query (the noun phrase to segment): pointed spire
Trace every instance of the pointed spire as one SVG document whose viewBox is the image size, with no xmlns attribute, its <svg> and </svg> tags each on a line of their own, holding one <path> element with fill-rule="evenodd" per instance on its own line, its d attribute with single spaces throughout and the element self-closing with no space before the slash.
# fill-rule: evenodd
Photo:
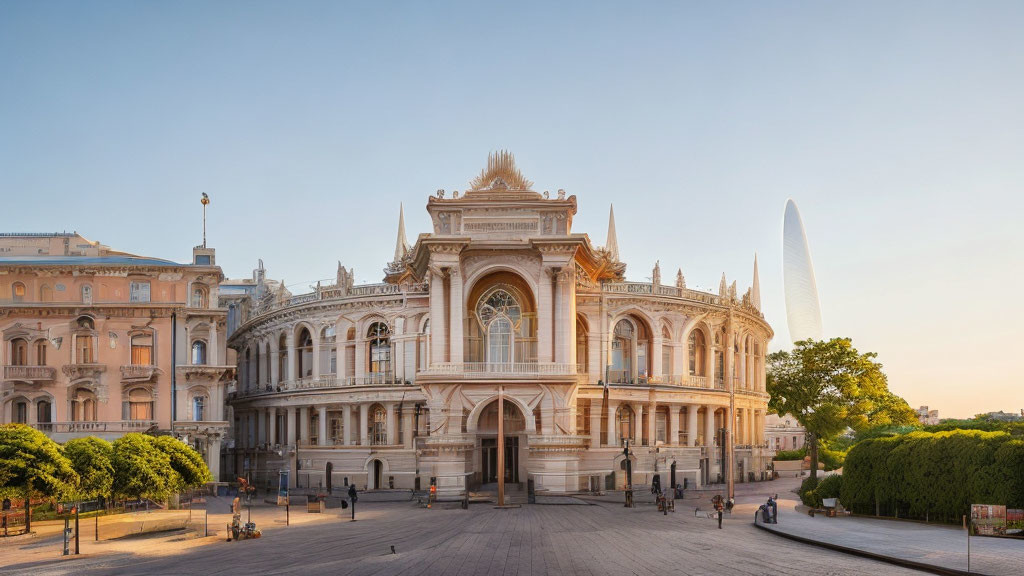
<svg viewBox="0 0 1024 576">
<path fill-rule="evenodd" d="M 685 279 L 680 267 L 677 272 L 676 283 L 676 287 L 682 289 L 686 289 Z"/>
<path fill-rule="evenodd" d="M 397 237 L 394 258 L 393 262 L 400 262 L 406 255 L 409 251 L 409 247 L 407 242 L 404 221 L 404 206 L 400 202 L 400 212 Z"/>
<path fill-rule="evenodd" d="M 660 260 L 655 263 L 652 273 L 652 282 L 654 286 L 659 286 L 661 283 L 661 277 Z"/>
<path fill-rule="evenodd" d="M 610 254 L 612 261 L 619 261 L 619 252 L 617 240 L 617 236 L 615 226 L 613 205 L 610 205 L 608 230 L 605 248 Z"/>
<path fill-rule="evenodd" d="M 723 297 L 727 296 L 727 282 L 725 273 L 723 272 L 719 288 L 719 297 Z"/>
<path fill-rule="evenodd" d="M 758 259 L 755 251 L 753 279 L 751 290 L 751 303 L 754 308 L 760 311 L 761 307 L 760 291 L 759 286 Z"/>
<path fill-rule="evenodd" d="M 734 280 L 729 288 L 729 298 L 733 301 L 737 301 L 737 281 Z"/>
</svg>

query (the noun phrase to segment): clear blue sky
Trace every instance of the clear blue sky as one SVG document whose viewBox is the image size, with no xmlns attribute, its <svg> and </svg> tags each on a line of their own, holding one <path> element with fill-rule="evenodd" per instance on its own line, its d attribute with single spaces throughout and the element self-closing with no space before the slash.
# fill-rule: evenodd
<svg viewBox="0 0 1024 576">
<path fill-rule="evenodd" d="M 788 346 L 781 278 L 781 227 L 785 199 L 793 196 L 802 211 L 816 267 L 826 334 L 852 336 L 860 349 L 879 351 L 894 390 L 914 405 L 929 404 L 947 416 L 1024 408 L 1020 358 L 1024 344 L 1022 221 L 1024 214 L 1024 2 L 585 3 L 569 4 L 226 2 L 5 2 L 0 7 L 0 231 L 73 230 L 122 250 L 184 261 L 201 238 L 200 192 L 212 196 L 209 240 L 228 276 L 247 276 L 259 258 L 296 293 L 334 274 L 336 260 L 356 268 L 359 281 L 377 281 L 392 253 L 399 201 L 405 203 L 410 240 L 428 228 L 425 199 L 438 188 L 463 190 L 493 149 L 509 148 L 538 190 L 563 188 L 580 199 L 575 228 L 603 244 L 609 203 L 615 203 L 621 251 L 631 279 L 645 279 L 658 258 L 667 279 L 681 266 L 691 286 L 716 288 L 722 271 L 746 290 L 755 251 L 759 252 L 765 314 L 776 330 L 775 348 Z"/>
</svg>

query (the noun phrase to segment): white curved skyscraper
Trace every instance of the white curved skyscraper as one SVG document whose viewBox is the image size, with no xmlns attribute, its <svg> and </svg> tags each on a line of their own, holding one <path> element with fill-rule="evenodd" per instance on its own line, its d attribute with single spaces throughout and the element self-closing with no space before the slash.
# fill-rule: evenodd
<svg viewBox="0 0 1024 576">
<path fill-rule="evenodd" d="M 790 198 L 786 203 L 784 219 L 783 244 L 784 284 L 789 333 L 793 342 L 809 339 L 821 340 L 823 332 L 818 294 L 810 251 L 801 217 L 794 201 Z"/>
</svg>

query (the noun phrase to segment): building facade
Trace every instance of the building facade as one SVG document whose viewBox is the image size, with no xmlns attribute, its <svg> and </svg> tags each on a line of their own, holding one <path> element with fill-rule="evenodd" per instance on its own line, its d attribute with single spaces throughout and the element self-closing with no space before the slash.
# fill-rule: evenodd
<svg viewBox="0 0 1024 576">
<path fill-rule="evenodd" d="M 768 446 L 773 452 L 785 450 L 798 450 L 804 447 L 806 440 L 806 430 L 792 415 L 788 414 L 783 415 L 769 414 L 765 421 L 765 434 Z"/>
<path fill-rule="evenodd" d="M 2 379 L 0 386 L 0 423 L 27 423 L 61 442 L 76 437 L 93 435 L 112 440 L 128 432 L 167 432 L 185 440 L 205 456 L 215 478 L 219 475 L 221 442 L 229 426 L 224 414 L 225 390 L 234 375 L 234 364 L 226 364 L 225 310 L 218 307 L 218 286 L 223 277 L 214 260 L 214 250 L 200 246 L 193 249 L 193 263 L 187 264 L 117 252 L 74 233 L 55 234 L 0 234 L 0 320 Z"/>
<path fill-rule="evenodd" d="M 930 410 L 928 406 L 921 406 L 916 411 L 916 415 L 919 421 L 923 425 L 935 425 L 940 422 L 939 411 L 937 410 Z"/>
<path fill-rule="evenodd" d="M 231 304 L 237 319 L 228 343 L 237 353 L 238 384 L 229 395 L 234 441 L 226 453 L 227 473 L 274 485 L 285 470 L 291 486 L 338 488 L 350 482 L 364 489 L 425 487 L 435 480 L 440 497 L 456 497 L 496 482 L 498 458 L 504 458 L 505 482 L 523 486 L 530 480 L 538 491 L 571 492 L 621 487 L 626 483 L 623 447 L 628 442 L 635 484 L 644 484 L 660 473 L 662 480 L 702 484 L 719 480 L 731 460 L 738 480 L 760 479 L 770 459 L 763 432 L 768 396 L 765 391 L 765 354 L 772 332 L 760 311 L 756 269 L 752 287 L 741 298 L 723 277 L 718 295 L 687 289 L 681 270 L 672 284 L 662 284 L 657 264 L 650 283 L 626 282 L 611 214 L 606 245 L 595 247 L 587 235 L 572 231 L 577 197 L 533 191 L 508 153 L 498 153 L 464 193 L 439 191 L 426 202 L 434 229 L 407 245 L 402 214 L 393 262 L 387 265 L 383 284 L 354 285 L 351 272 L 339 264 L 335 284 L 293 296 L 280 285 L 268 286 L 261 266 L 251 288 Z M 497 398 L 504 397 L 504 454 L 497 454 Z"/>
</svg>

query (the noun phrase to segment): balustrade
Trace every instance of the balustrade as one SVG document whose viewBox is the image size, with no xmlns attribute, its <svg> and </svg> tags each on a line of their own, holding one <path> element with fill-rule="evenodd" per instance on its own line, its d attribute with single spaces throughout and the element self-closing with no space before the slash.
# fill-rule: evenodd
<svg viewBox="0 0 1024 576">
<path fill-rule="evenodd" d="M 54 381 L 56 371 L 54 367 L 43 366 L 4 366 L 4 380 L 39 381 Z"/>
<path fill-rule="evenodd" d="M 135 432 L 147 430 L 155 426 L 157 421 L 145 420 L 133 420 L 131 421 L 85 421 L 36 423 L 31 426 L 46 433 L 67 433 L 86 432 L 90 433 L 101 432 Z"/>
<path fill-rule="evenodd" d="M 512 376 L 577 375 L 582 366 L 574 363 L 550 363 L 528 362 L 496 363 L 473 362 L 465 363 L 436 363 L 420 373 L 430 375 L 460 376 L 467 377 Z"/>
</svg>

